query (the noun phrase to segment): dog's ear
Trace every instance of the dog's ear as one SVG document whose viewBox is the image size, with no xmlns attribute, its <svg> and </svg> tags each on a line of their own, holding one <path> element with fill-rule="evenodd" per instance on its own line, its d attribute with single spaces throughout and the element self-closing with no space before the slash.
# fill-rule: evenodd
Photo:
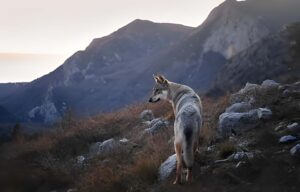
<svg viewBox="0 0 300 192">
<path fill-rule="evenodd" d="M 158 76 L 153 74 L 153 77 L 156 83 L 159 83 L 160 81 L 160 80 Z"/>
<path fill-rule="evenodd" d="M 159 78 L 158 79 L 158 83 L 159 83 L 166 86 L 170 83 L 168 81 L 163 75 L 159 75 L 155 77 Z"/>
</svg>

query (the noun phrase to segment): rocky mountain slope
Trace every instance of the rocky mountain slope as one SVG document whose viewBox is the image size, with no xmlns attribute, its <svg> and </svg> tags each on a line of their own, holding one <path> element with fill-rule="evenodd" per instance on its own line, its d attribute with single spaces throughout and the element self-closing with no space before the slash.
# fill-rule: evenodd
<svg viewBox="0 0 300 192">
<path fill-rule="evenodd" d="M 269 36 L 251 46 L 247 50 L 242 51 L 227 62 L 223 67 L 220 74 L 218 76 L 216 82 L 216 89 L 225 91 L 229 89 L 233 89 L 242 85 L 247 82 L 259 83 L 265 79 L 271 78 L 283 82 L 289 82 L 299 80 L 300 68 L 299 59 L 300 57 L 299 50 L 300 38 L 299 40 L 300 30 L 300 23 L 296 23 L 287 26 L 278 33 Z"/>
<path fill-rule="evenodd" d="M 52 122 L 60 118 L 66 109 L 73 109 L 80 117 L 93 115 L 103 111 L 110 111 L 135 102 L 142 101 L 150 91 L 153 82 L 152 73 L 163 73 L 171 80 L 189 85 L 203 93 L 213 87 L 216 79 L 220 73 L 225 75 L 223 82 L 236 73 L 240 76 L 247 74 L 248 67 L 238 66 L 239 71 L 235 69 L 235 65 L 229 63 L 237 60 L 239 53 L 245 53 L 248 49 L 257 44 L 266 37 L 278 32 L 285 25 L 295 21 L 300 21 L 300 14 L 297 8 L 300 3 L 296 0 L 283 1 L 279 0 L 266 1 L 253 0 L 243 1 L 227 0 L 212 11 L 203 24 L 196 28 L 192 28 L 180 25 L 155 23 L 148 21 L 136 20 L 108 36 L 93 40 L 89 46 L 83 51 L 79 51 L 65 61 L 65 63 L 53 72 L 19 88 L 11 94 L 4 94 L 0 86 L 0 105 L 24 121 Z M 276 53 L 277 49 L 269 45 L 266 52 Z M 229 71 L 227 77 L 222 70 L 224 66 L 224 72 Z M 245 82 L 253 79 L 244 78 Z M 250 67 L 253 64 L 246 60 Z M 270 71 L 266 65 L 266 73 Z M 257 80 L 262 78 L 259 73 Z M 238 81 L 232 80 L 233 84 Z"/>
</svg>

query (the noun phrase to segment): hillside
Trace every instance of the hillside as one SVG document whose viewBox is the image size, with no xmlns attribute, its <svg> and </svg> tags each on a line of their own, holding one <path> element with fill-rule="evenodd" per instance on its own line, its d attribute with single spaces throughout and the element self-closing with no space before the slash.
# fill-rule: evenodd
<svg viewBox="0 0 300 192">
<path fill-rule="evenodd" d="M 0 145 L 0 185 L 0 191 L 85 191 L 197 191 L 201 190 L 209 192 L 218 191 L 299 191 L 299 148 L 293 149 L 299 141 L 299 120 L 300 109 L 298 104 L 300 93 L 299 82 L 285 85 L 281 85 L 273 81 L 263 81 L 262 85 L 248 84 L 238 92 L 215 100 L 203 97 L 205 123 L 201 134 L 202 141 L 196 154 L 196 164 L 194 168 L 194 182 L 190 185 L 175 186 L 171 184 L 174 178 L 175 158 L 170 158 L 168 167 L 162 168 L 163 162 L 174 153 L 172 138 L 173 134 L 173 113 L 170 105 L 166 103 L 154 104 L 142 104 L 131 106 L 116 112 L 103 114 L 93 118 L 77 121 L 70 112 L 63 119 L 51 132 L 47 134 L 28 136 L 16 133 L 12 141 Z M 150 112 L 144 109 L 153 110 L 155 120 Z M 228 117 L 231 124 L 226 123 Z"/>
</svg>

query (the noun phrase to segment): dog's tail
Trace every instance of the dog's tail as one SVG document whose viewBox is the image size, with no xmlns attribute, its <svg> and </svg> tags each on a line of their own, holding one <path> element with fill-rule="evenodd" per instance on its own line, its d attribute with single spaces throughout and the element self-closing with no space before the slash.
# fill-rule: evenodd
<svg viewBox="0 0 300 192">
<path fill-rule="evenodd" d="M 192 169 L 193 164 L 194 162 L 193 139 L 193 129 L 189 127 L 185 127 L 184 132 L 184 136 L 185 138 L 183 140 L 183 159 L 185 164 L 188 169 Z"/>
</svg>

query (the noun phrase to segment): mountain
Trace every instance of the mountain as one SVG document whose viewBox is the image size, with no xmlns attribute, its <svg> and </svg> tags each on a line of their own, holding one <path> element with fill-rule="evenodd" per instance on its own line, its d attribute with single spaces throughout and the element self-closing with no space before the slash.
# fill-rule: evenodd
<svg viewBox="0 0 300 192">
<path fill-rule="evenodd" d="M 1 95 L 0 103 L 7 109 L 23 119 L 24 121 L 53 122 L 62 115 L 67 108 L 74 110 L 80 116 L 86 116 L 120 107 L 132 102 L 134 95 L 123 95 L 123 90 L 130 87 L 126 79 L 136 76 L 147 67 L 145 61 L 164 50 L 173 46 L 184 36 L 193 29 L 182 25 L 161 23 L 154 23 L 149 21 L 135 20 L 117 31 L 105 37 L 94 39 L 84 51 L 79 51 L 69 58 L 58 68 L 54 71 L 36 80 L 21 87 L 12 94 Z"/>
<path fill-rule="evenodd" d="M 292 0 L 282 1 L 284 0 L 251 0 L 238 2 L 234 0 L 227 0 L 219 6 L 212 10 L 205 22 L 195 29 L 180 43 L 174 48 L 156 59 L 146 71 L 149 71 L 148 76 L 152 73 L 160 72 L 167 75 L 172 80 L 187 84 L 203 93 L 212 88 L 219 73 L 223 73 L 221 70 L 234 56 L 259 42 L 266 37 L 280 31 L 284 26 L 296 21 L 300 21 L 300 13 L 297 8 L 300 7 L 300 1 Z"/>
<path fill-rule="evenodd" d="M 246 74 L 253 64 L 245 61 L 237 67 L 231 63 L 239 57 L 243 58 L 243 53 L 253 50 L 252 57 L 256 57 L 254 45 L 263 44 L 264 39 L 276 35 L 287 25 L 296 21 L 300 21 L 300 13 L 298 9 L 300 2 L 296 0 L 251 0 L 243 1 L 227 0 L 214 9 L 200 26 L 193 28 L 175 24 L 155 23 L 148 21 L 136 20 L 115 32 L 105 37 L 94 39 L 84 51 L 79 51 L 66 60 L 63 65 L 47 75 L 25 85 L 4 96 L 0 92 L 0 105 L 25 121 L 53 122 L 63 115 L 65 110 L 70 109 L 75 111 L 77 115 L 81 117 L 93 115 L 105 111 L 110 111 L 145 99 L 150 92 L 153 84 L 152 73 L 164 73 L 170 80 L 189 85 L 201 93 L 205 93 L 217 84 L 218 79 L 225 84 L 230 83 L 230 74 L 235 74 L 246 77 L 244 81 L 249 79 Z M 277 50 L 270 44 L 267 51 L 275 55 Z M 259 73 L 257 79 L 265 77 L 263 73 Z M 268 73 L 270 65 L 266 65 L 265 71 Z M 245 63 L 249 63 L 247 67 L 242 67 Z"/>
<path fill-rule="evenodd" d="M 237 88 L 248 82 L 256 83 L 261 82 L 266 79 L 273 79 L 282 82 L 300 81 L 300 53 L 300 47 L 299 49 L 300 41 L 300 23 L 295 23 L 288 26 L 278 33 L 267 37 L 251 46 L 251 47 L 239 53 L 226 63 L 222 69 L 216 80 L 215 89 L 222 90 L 229 90 Z"/>
</svg>

